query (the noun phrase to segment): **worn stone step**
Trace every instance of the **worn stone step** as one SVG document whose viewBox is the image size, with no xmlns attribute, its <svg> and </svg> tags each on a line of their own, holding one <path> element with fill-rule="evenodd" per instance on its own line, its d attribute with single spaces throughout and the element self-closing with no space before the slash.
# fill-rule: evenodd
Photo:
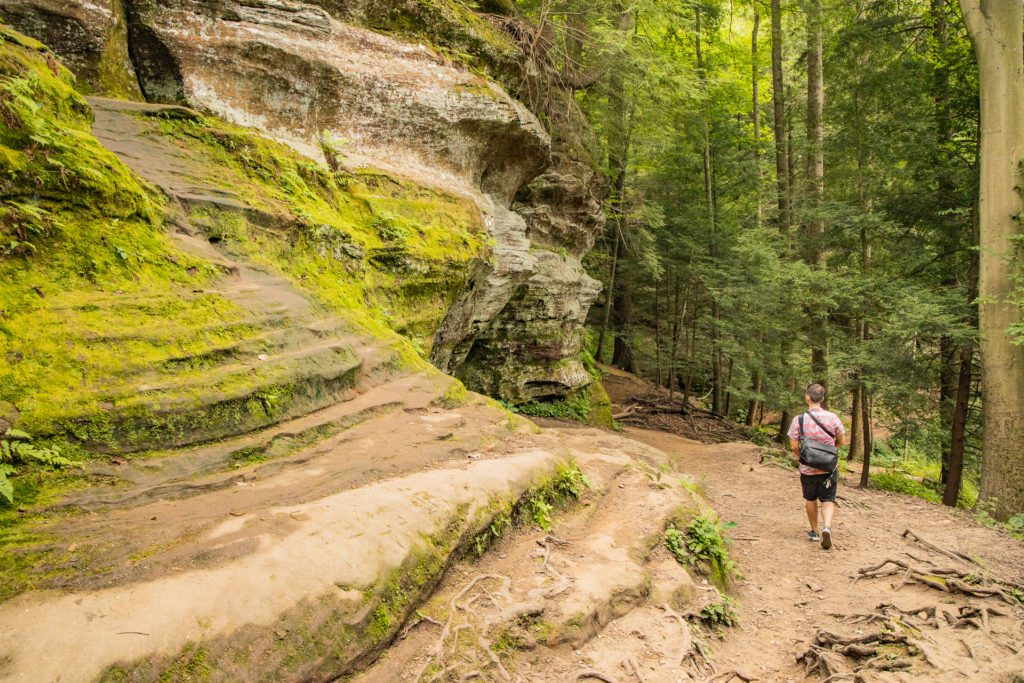
<svg viewBox="0 0 1024 683">
<path fill-rule="evenodd" d="M 398 680 L 460 680 L 483 673 L 492 680 L 506 680 L 494 662 L 501 660 L 514 681 L 574 680 L 582 654 L 602 651 L 601 637 L 608 628 L 632 628 L 631 624 L 646 623 L 642 636 L 667 647 L 677 647 L 677 661 L 691 649 L 690 629 L 661 606 L 684 614 L 703 594 L 693 577 L 663 549 L 665 524 L 679 514 L 695 514 L 705 505 L 679 473 L 670 469 L 668 455 L 618 436 L 594 430 L 552 430 L 569 457 L 576 461 L 591 483 L 579 506 L 556 516 L 551 532 L 524 528 L 496 544 L 479 562 L 458 564 L 419 613 L 447 626 L 447 633 L 424 622 L 355 679 L 361 683 L 373 683 Z M 544 664 L 564 657 L 576 668 L 555 673 Z M 665 624 L 665 629 L 650 629 L 650 623 Z M 623 659 L 632 653 L 610 653 Z"/>
<path fill-rule="evenodd" d="M 156 680 L 200 657 L 214 680 L 326 680 L 347 674 L 390 641 L 458 554 L 492 518 L 495 500 L 516 500 L 551 474 L 561 461 L 561 452 L 526 442 L 502 455 L 478 461 L 462 458 L 440 466 L 424 456 L 425 469 L 331 493 L 318 490 L 307 496 L 295 495 L 329 470 L 346 465 L 346 451 L 336 450 L 310 465 L 315 471 L 281 470 L 250 486 L 216 490 L 184 501 L 152 502 L 137 508 L 77 519 L 90 526 L 92 536 L 82 535 L 83 526 L 73 527 L 66 538 L 88 539 L 104 549 L 98 539 L 116 540 L 119 556 L 144 537 L 155 548 L 134 554 L 138 570 L 88 570 L 89 562 L 100 563 L 101 552 L 84 558 L 63 592 L 27 593 L 0 605 L 0 657 L 5 678 L 40 680 Z M 505 432 L 503 414 L 480 401 L 475 418 Z M 418 421 L 393 436 L 410 452 L 424 436 Z M 198 520 L 213 509 L 214 523 Z M 448 410 L 430 414 L 450 419 Z"/>
</svg>

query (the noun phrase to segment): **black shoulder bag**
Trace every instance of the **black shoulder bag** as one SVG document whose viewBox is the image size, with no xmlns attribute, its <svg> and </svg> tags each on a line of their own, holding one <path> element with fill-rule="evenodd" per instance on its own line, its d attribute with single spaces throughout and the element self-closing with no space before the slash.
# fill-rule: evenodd
<svg viewBox="0 0 1024 683">
<path fill-rule="evenodd" d="M 799 416 L 800 444 L 800 462 L 810 467 L 830 473 L 835 471 L 838 466 L 838 447 L 810 439 L 804 439 L 803 422 L 804 415 L 809 415 L 814 422 L 827 434 L 835 440 L 835 434 L 829 430 L 810 412 L 805 412 Z"/>
</svg>

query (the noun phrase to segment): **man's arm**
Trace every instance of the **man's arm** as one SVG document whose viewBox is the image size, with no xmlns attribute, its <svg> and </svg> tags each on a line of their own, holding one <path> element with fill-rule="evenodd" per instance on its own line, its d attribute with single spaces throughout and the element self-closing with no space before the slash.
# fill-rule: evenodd
<svg viewBox="0 0 1024 683">
<path fill-rule="evenodd" d="M 800 456 L 800 446 L 799 441 L 794 439 L 790 438 L 790 449 L 794 457 L 799 460 Z"/>
</svg>

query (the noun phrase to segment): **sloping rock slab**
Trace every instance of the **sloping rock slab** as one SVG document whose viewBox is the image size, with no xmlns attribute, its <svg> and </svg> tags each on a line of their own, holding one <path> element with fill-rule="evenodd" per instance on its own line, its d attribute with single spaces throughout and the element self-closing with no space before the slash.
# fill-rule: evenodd
<svg viewBox="0 0 1024 683">
<path fill-rule="evenodd" d="M 26 594 L 0 606 L 0 678 L 14 680 L 150 680 L 198 668 L 218 680 L 326 680 L 342 675 L 392 637 L 407 614 L 433 586 L 458 548 L 489 522 L 487 510 L 494 499 L 519 498 L 560 463 L 555 453 L 538 449 L 462 467 L 431 470 L 346 491 L 307 503 L 263 510 L 260 518 L 279 517 L 289 522 L 275 534 L 264 533 L 248 540 L 256 545 L 250 552 L 214 568 L 174 572 L 151 581 L 91 592 Z M 238 543 L 254 514 L 231 517 L 205 536 L 211 551 L 225 543 Z"/>
</svg>

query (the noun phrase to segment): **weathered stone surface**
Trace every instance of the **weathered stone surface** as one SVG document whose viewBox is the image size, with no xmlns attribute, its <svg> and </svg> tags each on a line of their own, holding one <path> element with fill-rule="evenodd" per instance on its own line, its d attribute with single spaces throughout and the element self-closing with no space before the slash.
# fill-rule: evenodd
<svg viewBox="0 0 1024 683">
<path fill-rule="evenodd" d="M 493 195 L 501 202 L 508 203 L 518 188 L 538 175 L 548 163 L 549 139 L 539 122 L 523 105 L 506 94 L 502 88 L 423 46 L 410 44 L 338 21 L 323 9 L 308 3 L 268 0 L 211 4 L 194 0 L 153 1 L 133 0 L 129 5 L 131 46 L 141 84 L 148 99 L 165 102 L 184 101 L 237 123 L 260 128 L 317 157 L 323 135 L 344 141 L 339 145 L 349 164 L 377 166 L 399 174 Z"/>
<path fill-rule="evenodd" d="M 323 159 L 325 146 L 347 167 L 372 167 L 476 200 L 494 242 L 488 259 L 475 262 L 435 338 L 431 360 L 479 390 L 516 401 L 561 396 L 590 382 L 578 359 L 586 313 L 599 288 L 579 264 L 601 226 L 601 182 L 580 144 L 552 141 L 536 116 L 497 82 L 479 75 L 481 69 L 513 87 L 537 72 L 501 30 L 460 3 L 449 0 L 158 0 L 70 0 L 0 0 L 0 7 L 25 30 L 51 43 L 78 73 L 103 88 L 98 66 L 114 52 L 130 57 L 133 78 L 149 101 L 184 104 L 263 131 L 314 158 Z M 377 260 L 397 259 L 401 254 L 372 254 Z M 472 67 L 450 58 L 456 53 Z"/>
<path fill-rule="evenodd" d="M 0 0 L 0 16 L 14 28 L 43 42 L 53 50 L 65 65 L 75 73 L 87 89 L 133 99 L 141 96 L 128 53 L 124 12 L 121 0 Z"/>
</svg>

